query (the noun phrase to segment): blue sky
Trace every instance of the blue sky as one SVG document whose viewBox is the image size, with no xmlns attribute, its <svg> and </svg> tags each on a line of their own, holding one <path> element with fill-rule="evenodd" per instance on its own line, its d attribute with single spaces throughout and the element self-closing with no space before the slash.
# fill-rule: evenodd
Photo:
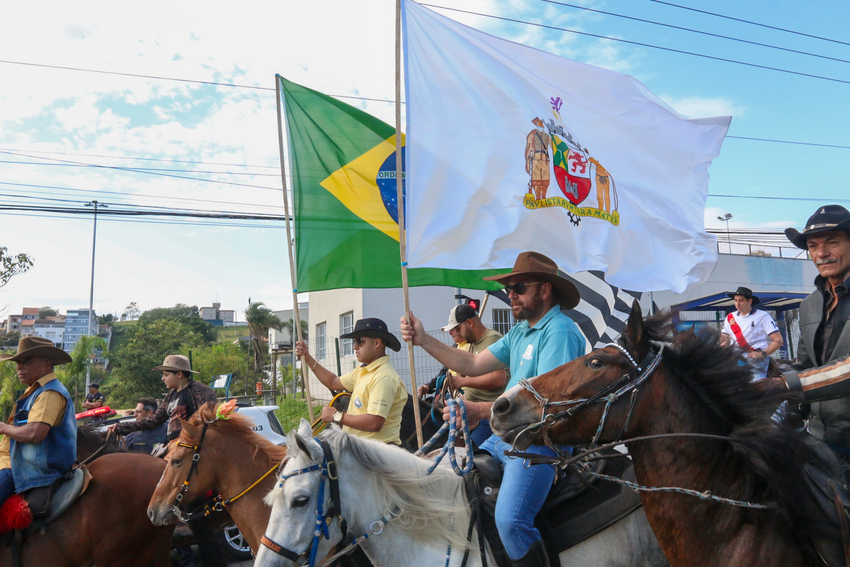
<svg viewBox="0 0 850 567">
<path fill-rule="evenodd" d="M 114 210 L 144 206 L 282 215 L 274 92 L 274 73 L 331 95 L 358 97 L 342 99 L 391 122 L 394 75 L 394 0 L 251 1 L 240 4 L 191 1 L 177 3 L 154 0 L 141 5 L 100 1 L 34 2 L 6 6 L 0 34 L 0 203 L 78 207 L 94 198 Z M 633 76 L 687 117 L 733 115 L 729 136 L 712 166 L 706 217 L 707 228 L 726 228 L 716 217 L 731 212 L 730 229 L 801 227 L 818 204 L 847 200 L 850 129 L 850 1 L 836 0 L 805 4 L 781 0 L 675 0 L 674 4 L 843 42 L 827 41 L 722 18 L 650 0 L 574 0 L 568 4 L 814 54 L 818 57 L 718 38 L 539 0 L 435 0 L 434 4 L 591 34 L 583 35 L 446 10 L 441 13 L 498 36 Z M 151 219 L 99 217 L 95 293 L 97 312 L 119 312 L 133 300 L 143 309 L 182 303 L 208 305 L 214 301 L 241 312 L 250 297 L 282 310 L 292 305 L 284 230 L 272 221 L 165 224 Z M 0 212 L 2 246 L 32 254 L 37 265 L 0 290 L 0 306 L 16 314 L 22 307 L 49 305 L 63 309 L 88 306 L 92 227 L 91 216 Z M 659 49 L 649 45 L 834 79 L 808 77 Z M 168 79 L 239 84 L 261 88 L 227 87 Z M 60 69 L 56 66 L 146 76 L 141 77 Z M 820 145 L 764 142 L 740 138 L 758 138 Z"/>
</svg>

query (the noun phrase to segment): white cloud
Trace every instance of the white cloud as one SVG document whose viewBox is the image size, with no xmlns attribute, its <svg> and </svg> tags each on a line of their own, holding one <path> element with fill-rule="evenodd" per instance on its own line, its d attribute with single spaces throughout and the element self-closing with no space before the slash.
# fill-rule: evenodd
<svg viewBox="0 0 850 567">
<path fill-rule="evenodd" d="M 745 109 L 731 100 L 717 97 L 709 98 L 694 96 L 677 98 L 663 95 L 658 95 L 662 100 L 672 107 L 680 114 L 688 118 L 699 118 L 719 116 L 731 116 L 739 118 L 745 114 Z"/>
</svg>

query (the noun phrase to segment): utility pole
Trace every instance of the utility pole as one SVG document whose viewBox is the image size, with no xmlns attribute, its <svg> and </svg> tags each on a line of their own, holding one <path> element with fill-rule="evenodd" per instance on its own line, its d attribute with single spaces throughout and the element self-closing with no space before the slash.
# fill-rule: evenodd
<svg viewBox="0 0 850 567">
<path fill-rule="evenodd" d="M 98 206 L 105 208 L 108 206 L 95 200 L 85 203 L 85 206 L 94 208 L 93 217 L 93 238 L 92 251 L 90 295 L 87 329 L 85 335 L 90 336 L 92 327 L 93 309 L 93 295 L 94 285 L 95 263 L 96 239 L 97 217 Z M 86 370 L 86 390 L 88 393 L 88 388 L 91 382 L 90 371 L 92 360 L 87 361 Z"/>
<path fill-rule="evenodd" d="M 724 216 L 718 216 L 717 219 L 721 221 L 725 221 L 727 228 L 727 243 L 729 248 L 729 252 L 731 255 L 731 239 L 729 227 L 729 220 L 733 218 L 733 215 L 730 213 L 725 213 Z"/>
</svg>

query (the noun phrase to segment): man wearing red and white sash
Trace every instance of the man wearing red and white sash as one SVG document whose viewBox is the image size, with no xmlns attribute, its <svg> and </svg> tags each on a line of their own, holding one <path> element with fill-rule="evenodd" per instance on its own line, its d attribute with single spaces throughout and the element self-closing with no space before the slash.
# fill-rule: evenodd
<svg viewBox="0 0 850 567">
<path fill-rule="evenodd" d="M 729 336 L 730 340 L 745 352 L 753 372 L 753 379 L 757 381 L 766 377 L 769 356 L 783 345 L 783 339 L 777 325 L 771 316 L 764 311 L 754 308 L 759 302 L 759 298 L 748 288 L 741 286 L 736 291 L 726 294 L 735 301 L 736 312 L 728 314 L 723 329 L 723 333 Z"/>
</svg>

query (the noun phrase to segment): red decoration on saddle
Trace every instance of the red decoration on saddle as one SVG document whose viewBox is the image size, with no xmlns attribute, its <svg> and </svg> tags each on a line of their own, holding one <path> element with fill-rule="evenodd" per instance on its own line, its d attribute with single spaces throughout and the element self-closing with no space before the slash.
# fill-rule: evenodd
<svg viewBox="0 0 850 567">
<path fill-rule="evenodd" d="M 31 511 L 28 503 L 20 494 L 14 494 L 6 500 L 0 509 L 0 535 L 15 529 L 23 530 L 29 527 L 33 519 Z"/>
</svg>

